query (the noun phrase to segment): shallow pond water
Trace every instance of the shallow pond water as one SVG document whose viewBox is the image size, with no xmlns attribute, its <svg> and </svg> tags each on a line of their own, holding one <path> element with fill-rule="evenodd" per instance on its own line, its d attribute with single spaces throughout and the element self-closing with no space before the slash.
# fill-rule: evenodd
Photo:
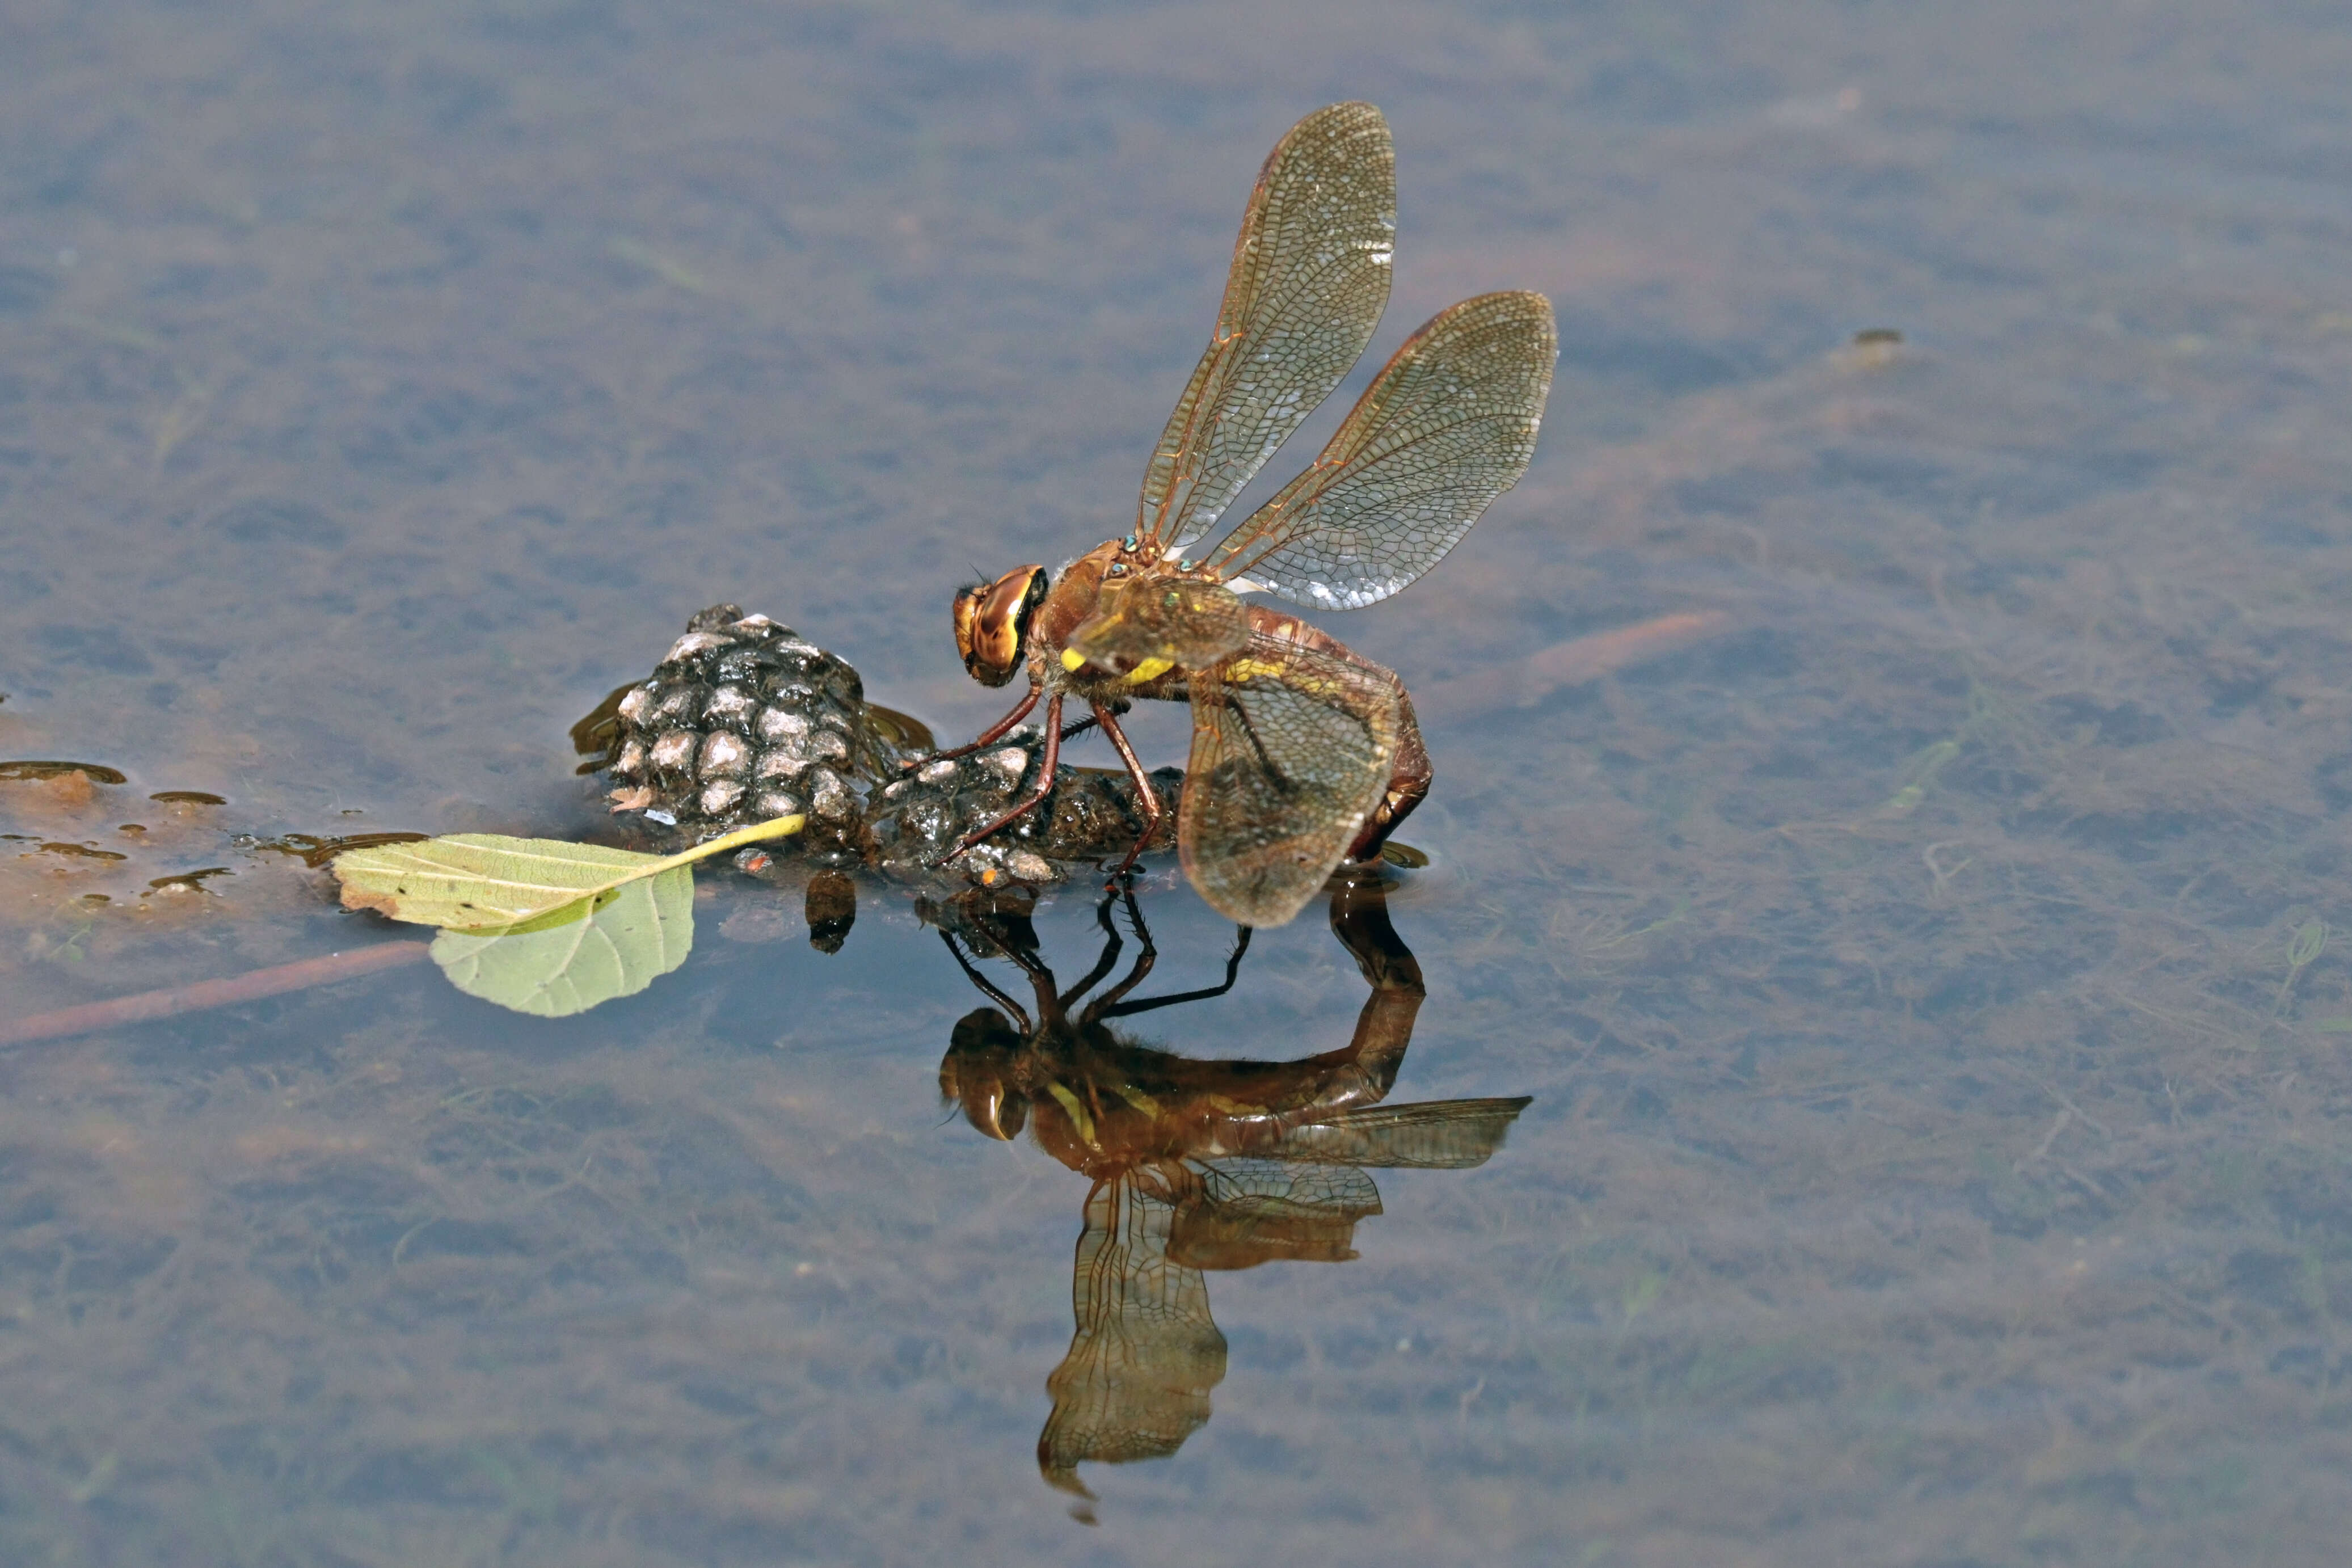
<svg viewBox="0 0 2352 1568">
<path fill-rule="evenodd" d="M 791 622 L 947 736 L 999 710 L 957 666 L 944 608 L 974 572 L 1068 556 L 1123 527 L 1144 454 L 1205 334 L 1251 173 L 1281 129 L 1322 101 L 1371 99 L 1396 129 L 1401 208 L 1396 289 L 1374 356 L 1455 297 L 1534 287 L 1559 306 L 1563 353 L 1536 466 L 1425 584 L 1330 628 L 1412 683 L 1438 771 L 1387 914 L 1426 981 L 1393 1101 L 1532 1097 L 1483 1166 L 1377 1172 L 1378 1210 L 1278 1259 L 1190 1274 L 1225 1343 L 1207 1416 L 1171 1457 L 1078 1467 L 1089 1502 L 1039 1475 L 1090 1183 L 1032 1144 L 987 1139 L 940 1094 L 940 1060 L 981 995 L 904 900 L 875 888 L 833 955 L 761 884 L 709 875 L 694 956 L 648 992 L 560 1023 L 499 1013 L 417 967 L 0 1053 L 0 1558 L 38 1563 L 2335 1563 L 2352 1496 L 2352 903 L 2344 890 L 2351 787 L 2352 32 L 2330 5 L 708 5 L 590 0 L 85 6 L 26 0 L 0 28 L 0 760 L 79 760 L 121 775 L 0 777 L 0 1014 L 13 1017 L 397 940 L 287 849 L 351 832 L 596 829 L 566 728 L 720 597 Z M 1255 939 L 1231 991 L 1122 1026 L 1190 1057 L 1301 1058 L 1348 1045 L 1368 990 L 1321 907 Z M 1160 865 L 1139 892 L 1169 993 L 1214 984 L 1234 936 Z M 1557 657 L 1574 639 L 1674 615 L 1694 634 L 1599 679 Z M 1038 911 L 1041 955 L 1069 981 L 1102 938 L 1082 891 Z M 1138 725 L 1149 762 L 1181 758 L 1181 713 Z"/>
</svg>

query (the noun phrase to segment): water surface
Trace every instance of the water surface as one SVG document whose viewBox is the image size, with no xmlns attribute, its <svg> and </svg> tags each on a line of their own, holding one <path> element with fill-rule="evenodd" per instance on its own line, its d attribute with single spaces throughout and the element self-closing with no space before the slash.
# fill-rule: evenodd
<svg viewBox="0 0 2352 1568">
<path fill-rule="evenodd" d="M 267 838 L 387 829 L 589 831 L 565 729 L 720 597 L 789 621 L 947 735 L 998 710 L 956 666 L 944 604 L 973 570 L 1065 558 L 1123 527 L 1145 452 L 1206 332 L 1250 175 L 1281 129 L 1322 101 L 1370 98 L 1395 127 L 1402 205 L 1395 295 L 1373 359 L 1450 300 L 1496 287 L 1549 292 L 1564 350 L 1536 467 L 1424 584 L 1331 628 L 1414 684 L 1439 782 L 1405 837 L 1434 856 L 1388 910 L 1427 980 L 1397 1101 L 1532 1095 L 1499 1153 L 1476 1170 L 1383 1172 L 1348 1262 L 1282 1260 L 1207 1277 L 1227 1360 L 1209 1418 L 1171 1459 L 1086 1468 L 1091 1529 L 1036 1469 L 1088 1183 L 1034 1147 L 986 1140 L 939 1099 L 939 1063 L 979 994 L 905 903 L 876 891 L 835 956 L 758 885 L 710 878 L 693 960 L 652 991 L 563 1024 L 495 1012 L 416 969 L 0 1057 L 0 1555 L 26 1563 L 2333 1563 L 2352 1495 L 2352 905 L 2346 902 L 2352 395 L 2352 37 L 2333 6 L 1665 5 L 753 5 L 494 0 L 474 5 L 17 5 L 0 34 L 0 758 L 90 761 L 124 784 L 1 783 L 0 997 L 14 1016 L 386 941 Z M 1134 1019 L 1137 1037 L 1194 1057 L 1303 1057 L 1348 1043 L 1366 987 L 1315 908 L 1256 941 L 1230 994 Z M 1549 686 L 1517 661 L 1608 627 L 1704 612 L 1714 635 L 1597 681 Z M 1163 871 L 1142 890 L 1167 990 L 1217 980 L 1233 934 Z M 1100 942 L 1089 898 L 1040 911 L 1041 952 L 1073 978 Z M 1138 726 L 1150 762 L 1181 756 L 1175 712 Z"/>
</svg>

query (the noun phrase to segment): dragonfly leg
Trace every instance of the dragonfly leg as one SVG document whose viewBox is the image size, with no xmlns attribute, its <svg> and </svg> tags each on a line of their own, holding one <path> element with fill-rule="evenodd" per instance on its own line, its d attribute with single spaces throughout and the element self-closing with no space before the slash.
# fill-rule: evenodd
<svg viewBox="0 0 2352 1568">
<path fill-rule="evenodd" d="M 1058 762 L 1063 698 L 1058 692 L 1048 700 L 1037 782 L 1031 793 L 995 820 L 964 836 L 940 858 L 942 865 L 1033 811 L 1050 795 L 1055 786 Z M 1017 710 L 1015 717 L 1027 710 Z"/>
<path fill-rule="evenodd" d="M 912 771 L 938 761 L 960 758 L 1002 739 L 1024 720 L 1036 705 L 1043 691 L 1042 684 L 1033 678 L 1029 691 L 1013 709 L 972 741 L 963 745 L 936 752 L 926 756 L 901 762 L 902 770 Z"/>
<path fill-rule="evenodd" d="M 1065 1011 L 1112 971 L 1123 948 L 1123 942 L 1109 913 L 1116 895 L 1107 891 L 1097 910 L 1097 921 L 1106 936 L 1105 947 L 1094 967 L 1074 985 L 1057 997 L 1057 1004 Z"/>
<path fill-rule="evenodd" d="M 1091 712 L 1087 717 L 1082 718 L 1065 727 L 1061 739 L 1066 742 L 1097 726 L 1100 720 Z M 1116 699 L 1107 706 L 1114 716 L 1123 716 L 1131 706 L 1125 699 Z"/>
<path fill-rule="evenodd" d="M 1017 1020 L 1024 1035 L 1031 1033 L 1034 1027 L 1024 1008 L 989 981 L 967 957 L 953 934 L 943 929 L 939 933 L 971 982 Z"/>
<path fill-rule="evenodd" d="M 1092 1005 L 1088 1010 L 1086 1020 L 1129 1016 L 1164 1006 L 1219 996 L 1229 993 L 1235 984 L 1240 965 L 1248 950 L 1252 928 L 1236 925 L 1236 942 L 1228 954 L 1224 976 L 1221 983 L 1213 986 L 1137 1001 L 1118 1001 L 1108 1006 Z"/>
<path fill-rule="evenodd" d="M 1089 1009 L 1089 1014 L 1116 1012 L 1123 998 L 1149 975 L 1156 962 L 1156 948 L 1129 884 L 1120 887 L 1118 895 L 1123 899 L 1140 945 L 1140 951 L 1130 972 L 1100 997 Z"/>
<path fill-rule="evenodd" d="M 1142 829 L 1125 858 L 1112 874 L 1115 879 L 1129 871 L 1155 835 L 1163 813 L 1147 773 L 1112 712 L 1097 704 L 1092 711 L 1104 734 L 1115 747 L 1134 783 L 1144 818 Z"/>
</svg>

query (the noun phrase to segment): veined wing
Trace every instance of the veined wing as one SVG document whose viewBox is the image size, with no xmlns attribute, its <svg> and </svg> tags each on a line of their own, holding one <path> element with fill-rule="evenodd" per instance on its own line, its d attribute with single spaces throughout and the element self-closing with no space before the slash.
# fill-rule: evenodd
<svg viewBox="0 0 2352 1568">
<path fill-rule="evenodd" d="M 1290 1163 L 1286 1155 L 1227 1156 L 1187 1162 L 1199 1174 L 1204 1205 L 1231 1211 L 1252 1210 L 1265 1215 L 1297 1215 L 1318 1214 L 1345 1216 L 1349 1221 L 1382 1213 L 1380 1195 L 1370 1178 L 1353 1169 L 1303 1167 Z"/>
<path fill-rule="evenodd" d="M 1328 609 L 1360 608 L 1400 591 L 1435 563 L 1461 539 L 1489 503 L 1517 482 L 1532 457 L 1557 353 L 1557 332 L 1549 302 L 1539 293 L 1503 291 L 1462 301 L 1435 316 L 1397 352 L 1314 464 L 1216 546 L 1207 563 L 1223 580 L 1243 577 L 1296 603 Z"/>
<path fill-rule="evenodd" d="M 1528 1096 L 1368 1107 L 1337 1112 L 1285 1131 L 1281 1137 L 1256 1152 L 1263 1159 L 1358 1167 L 1458 1169 L 1481 1165 L 1499 1148 L 1515 1119 L 1531 1100 Z"/>
<path fill-rule="evenodd" d="M 1184 543 L 1206 531 L 1293 429 L 1328 395 L 1364 351 L 1387 301 L 1395 223 L 1393 151 L 1388 126 L 1371 104 L 1335 104 L 1310 114 L 1287 132 L 1264 164 L 1242 226 L 1213 339 L 1176 405 L 1146 470 L 1136 533 L 1160 549 Z"/>
<path fill-rule="evenodd" d="M 1168 1243 L 1171 1259 L 1202 1269 L 1234 1270 L 1273 1261 L 1344 1261 L 1354 1258 L 1353 1229 L 1360 1219 L 1382 1212 L 1377 1186 L 1361 1171 L 1334 1164 L 1296 1165 L 1258 1159 L 1224 1157 L 1192 1163 L 1200 1175 L 1200 1200 L 1179 1206 Z"/>
<path fill-rule="evenodd" d="M 1087 1200 L 1073 1274 L 1074 1337 L 1065 1359 L 1046 1381 L 1055 1405 L 1036 1447 L 1041 1473 L 1055 1488 L 1087 1495 L 1075 1472 L 1080 1461 L 1123 1462 L 1171 1456 L 1210 1415 L 1210 1393 L 1225 1373 L 1226 1342 L 1211 1317 L 1205 1282 L 1198 1269 L 1171 1261 L 1168 1240 L 1178 1212 L 1173 1204 L 1198 1200 L 1193 1177 L 1180 1170 L 1182 1184 L 1171 1193 L 1136 1172 L 1097 1184 Z"/>
<path fill-rule="evenodd" d="M 1189 686 L 1194 731 L 1179 816 L 1180 857 L 1190 879 L 1213 908 L 1243 925 L 1264 927 L 1284 924 L 1322 887 L 1377 804 L 1391 771 L 1399 733 L 1399 699 L 1393 676 L 1367 661 L 1352 661 L 1260 629 L 1238 656 L 1193 677 Z"/>
<path fill-rule="evenodd" d="M 1251 635 L 1247 605 L 1222 584 L 1153 571 L 1105 588 L 1098 595 L 1094 613 L 1070 634 L 1065 653 L 1104 668 L 1132 673 L 1145 680 L 1172 667 L 1192 669 L 1209 668 L 1244 648 Z"/>
</svg>

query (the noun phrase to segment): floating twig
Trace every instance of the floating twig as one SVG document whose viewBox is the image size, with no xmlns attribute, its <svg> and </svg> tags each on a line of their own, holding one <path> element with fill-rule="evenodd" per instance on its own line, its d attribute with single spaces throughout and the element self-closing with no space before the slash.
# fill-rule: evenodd
<svg viewBox="0 0 2352 1568">
<path fill-rule="evenodd" d="M 1570 639 L 1515 661 L 1424 686 L 1418 700 L 1433 711 L 1473 713 L 1497 708 L 1532 705 L 1559 688 L 1587 683 L 1630 666 L 1724 634 L 1735 628 L 1734 617 L 1723 611 L 1684 611 Z"/>
<path fill-rule="evenodd" d="M 0 1024 L 0 1046 L 60 1037 L 247 1002 L 351 978 L 426 959 L 430 944 L 419 942 L 394 942 L 254 971 L 243 974 L 82 1005 Z"/>
</svg>

